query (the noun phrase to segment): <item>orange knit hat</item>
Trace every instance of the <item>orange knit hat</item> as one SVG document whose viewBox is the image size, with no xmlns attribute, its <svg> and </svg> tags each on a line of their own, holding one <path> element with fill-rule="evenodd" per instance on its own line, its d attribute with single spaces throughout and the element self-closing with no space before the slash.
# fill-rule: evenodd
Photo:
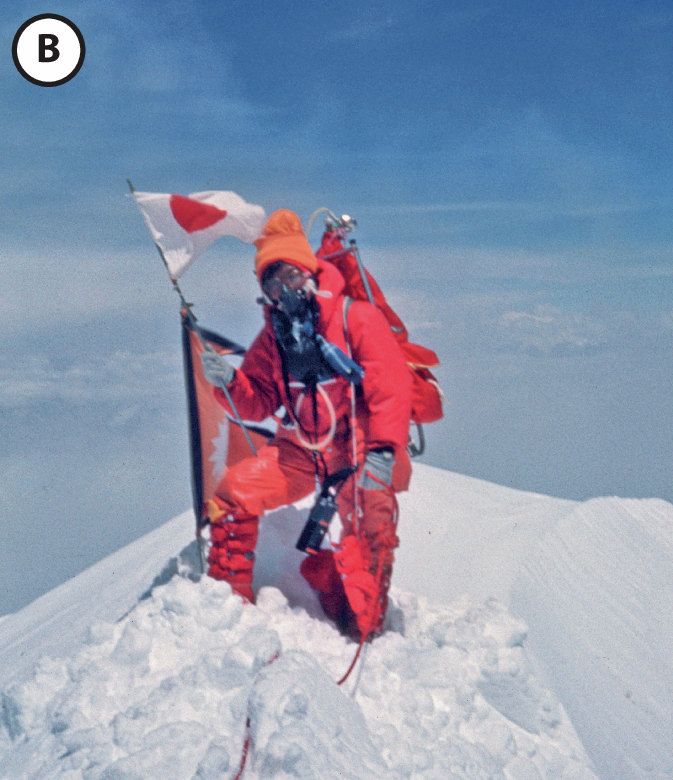
<svg viewBox="0 0 673 780">
<path fill-rule="evenodd" d="M 260 237 L 254 243 L 257 248 L 255 260 L 255 270 L 259 281 L 268 266 L 277 261 L 283 261 L 314 273 L 318 270 L 318 262 L 304 233 L 299 217 L 292 211 L 285 209 L 274 211 L 267 221 Z"/>
</svg>

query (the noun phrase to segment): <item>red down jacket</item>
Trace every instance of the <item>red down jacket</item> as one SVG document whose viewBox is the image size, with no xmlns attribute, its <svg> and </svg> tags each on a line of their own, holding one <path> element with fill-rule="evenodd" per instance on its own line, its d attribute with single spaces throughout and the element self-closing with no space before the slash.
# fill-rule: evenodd
<svg viewBox="0 0 673 780">
<path fill-rule="evenodd" d="M 317 296 L 320 312 L 318 331 L 325 339 L 337 345 L 352 357 L 366 372 L 357 394 L 356 415 L 360 448 L 366 450 L 387 446 L 394 447 L 397 463 L 407 462 L 406 476 L 396 480 L 395 490 L 406 490 L 409 474 L 406 446 L 408 442 L 411 411 L 411 378 L 403 356 L 384 315 L 371 303 L 352 300 L 347 313 L 348 344 L 344 334 L 343 314 L 344 308 L 344 281 L 339 271 L 330 263 L 319 259 Z M 337 457 L 341 460 L 351 441 L 351 398 L 350 383 L 339 375 L 321 383 L 317 397 L 317 427 L 312 398 L 305 391 L 304 385 L 289 377 L 290 398 L 287 398 L 281 363 L 268 309 L 265 313 L 265 325 L 247 352 L 241 367 L 228 387 L 233 401 L 243 419 L 261 421 L 273 414 L 283 405 L 301 425 L 301 439 L 319 445 L 329 469 L 330 461 Z M 330 405 L 334 410 L 336 429 L 332 440 L 326 443 L 332 419 Z M 214 392 L 220 403 L 229 408 L 224 393 L 217 387 Z M 323 392 L 329 397 L 330 404 L 326 402 Z"/>
</svg>

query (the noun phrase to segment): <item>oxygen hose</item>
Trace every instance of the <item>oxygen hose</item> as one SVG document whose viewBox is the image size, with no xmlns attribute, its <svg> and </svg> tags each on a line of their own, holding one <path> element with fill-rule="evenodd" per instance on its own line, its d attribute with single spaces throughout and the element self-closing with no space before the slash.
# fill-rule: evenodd
<svg viewBox="0 0 673 780">
<path fill-rule="evenodd" d="M 295 421 L 295 431 L 300 444 L 310 451 L 317 451 L 324 450 L 333 440 L 336 430 L 337 422 L 336 413 L 332 402 L 328 395 L 319 383 L 316 388 L 324 400 L 328 408 L 330 419 L 330 427 L 328 432 L 322 440 L 316 443 L 312 443 L 302 437 L 301 433 L 301 429 L 297 421 L 299 417 L 300 410 L 306 396 L 305 392 L 302 390 L 297 400 L 294 411 Z"/>
</svg>

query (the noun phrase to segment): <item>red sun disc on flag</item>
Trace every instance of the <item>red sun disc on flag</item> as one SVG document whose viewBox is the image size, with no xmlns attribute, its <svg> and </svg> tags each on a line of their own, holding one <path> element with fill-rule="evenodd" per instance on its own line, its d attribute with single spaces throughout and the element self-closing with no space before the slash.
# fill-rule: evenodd
<svg viewBox="0 0 673 780">
<path fill-rule="evenodd" d="M 218 208 L 210 204 L 204 203 L 179 195 L 172 194 L 170 198 L 170 206 L 172 214 L 179 225 L 187 232 L 191 233 L 208 228 L 227 216 L 227 211 Z"/>
</svg>

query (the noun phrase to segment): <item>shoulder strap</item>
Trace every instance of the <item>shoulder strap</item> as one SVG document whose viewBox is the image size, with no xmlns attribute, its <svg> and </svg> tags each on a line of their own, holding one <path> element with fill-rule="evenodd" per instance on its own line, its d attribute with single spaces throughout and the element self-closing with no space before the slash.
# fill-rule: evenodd
<svg viewBox="0 0 673 780">
<path fill-rule="evenodd" d="M 348 338 L 347 327 L 347 318 L 350 307 L 353 302 L 353 298 L 348 296 L 344 296 L 342 315 L 343 327 L 343 331 L 344 337 L 348 352 L 348 356 L 352 358 L 350 343 Z"/>
<path fill-rule="evenodd" d="M 356 394 L 357 390 L 356 385 L 351 382 L 350 387 L 351 417 L 350 421 L 352 450 L 351 455 L 352 461 L 351 465 L 356 472 L 358 467 L 357 423 L 356 400 Z M 352 361 L 352 352 L 347 331 L 347 320 L 348 312 L 353 301 L 353 299 L 345 294 L 343 303 L 342 316 L 343 333 L 348 355 Z M 355 480 L 353 480 L 353 517 L 358 518 L 358 506 L 359 502 L 358 493 Z"/>
</svg>

